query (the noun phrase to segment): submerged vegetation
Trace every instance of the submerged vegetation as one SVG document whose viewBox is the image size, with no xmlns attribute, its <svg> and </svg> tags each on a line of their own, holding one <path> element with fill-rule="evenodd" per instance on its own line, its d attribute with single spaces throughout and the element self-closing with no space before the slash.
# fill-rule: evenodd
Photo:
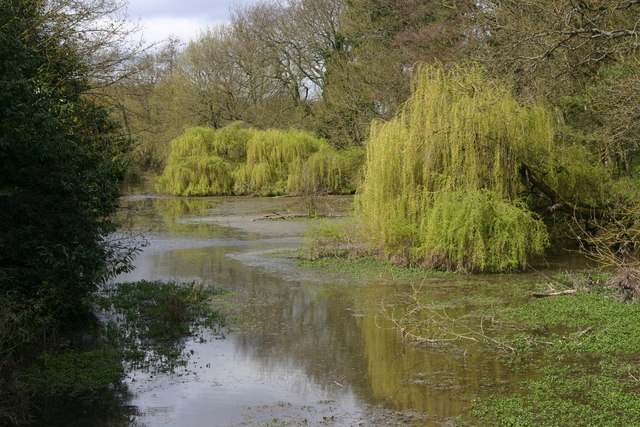
<svg viewBox="0 0 640 427">
<path fill-rule="evenodd" d="M 350 193 L 355 190 L 361 158 L 355 151 L 346 152 L 336 151 L 325 141 L 308 132 L 296 130 L 285 131 L 273 129 L 264 131 L 244 128 L 241 123 L 235 123 L 217 130 L 199 127 L 187 129 L 183 135 L 172 141 L 172 148 L 163 174 L 158 185 L 159 190 L 178 195 L 265 195 L 325 193 L 335 194 Z"/>
<path fill-rule="evenodd" d="M 51 347 L 37 359 L 30 362 L 19 380 L 21 391 L 29 396 L 30 400 L 47 408 L 54 402 L 91 404 L 104 398 L 111 393 L 121 393 L 125 390 L 120 386 L 125 374 L 133 369 L 142 369 L 154 372 L 177 372 L 178 368 L 185 368 L 190 354 L 184 351 L 185 340 L 189 337 L 198 336 L 200 340 L 206 339 L 206 331 L 212 332 L 213 336 L 219 336 L 226 319 L 208 305 L 208 299 L 218 291 L 194 284 L 142 281 L 138 282 L 113 284 L 103 291 L 98 299 L 97 313 L 102 321 L 95 322 L 93 330 L 87 331 L 80 345 Z M 30 408 L 36 419 L 41 413 Z"/>
<path fill-rule="evenodd" d="M 511 395 L 492 395 L 476 404 L 472 413 L 481 424 L 534 426 L 540 424 L 553 425 L 575 424 L 578 419 L 582 425 L 637 425 L 640 418 L 640 361 L 637 356 L 640 352 L 638 316 L 640 312 L 640 305 L 619 303 L 615 293 L 597 286 L 570 296 L 548 298 L 531 301 L 522 306 L 503 310 L 498 314 L 497 321 L 513 331 L 502 339 L 511 339 L 518 346 L 519 356 L 513 363 L 514 368 L 539 372 L 534 378 L 520 383 Z"/>
<path fill-rule="evenodd" d="M 112 346 L 120 351 L 125 361 L 137 368 L 150 368 L 162 371 L 171 371 L 186 364 L 189 355 L 183 354 L 184 338 L 200 334 L 205 330 L 209 330 L 216 334 L 222 334 L 220 329 L 225 323 L 224 317 L 212 309 L 208 303 L 209 298 L 219 292 L 202 285 L 169 282 L 141 281 L 130 283 L 120 283 L 106 290 L 97 302 L 105 312 L 107 336 Z"/>
</svg>

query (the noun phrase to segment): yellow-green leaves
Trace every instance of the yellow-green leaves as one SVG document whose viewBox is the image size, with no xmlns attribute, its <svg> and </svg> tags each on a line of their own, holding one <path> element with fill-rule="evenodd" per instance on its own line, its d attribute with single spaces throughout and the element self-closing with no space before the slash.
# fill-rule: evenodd
<svg viewBox="0 0 640 427">
<path fill-rule="evenodd" d="M 551 116 L 543 106 L 524 107 L 517 102 L 507 88 L 491 82 L 480 67 L 444 69 L 440 67 L 424 65 L 418 72 L 414 82 L 413 95 L 392 121 L 374 124 L 368 144 L 364 183 L 357 200 L 357 213 L 362 218 L 373 247 L 382 247 L 387 256 L 407 258 L 401 262 L 429 267 L 467 271 L 499 271 L 523 267 L 528 255 L 542 252 L 548 241 L 545 225 L 518 202 L 522 189 L 519 172 L 521 161 L 531 156 L 548 156 L 552 149 L 553 135 Z"/>
<path fill-rule="evenodd" d="M 238 123 L 218 130 L 199 127 L 187 129 L 184 134 L 172 142 L 172 150 L 164 172 L 158 184 L 159 190 L 179 195 L 214 195 L 247 194 L 272 195 L 308 193 L 345 193 L 354 191 L 353 181 L 358 177 L 362 158 L 351 152 L 342 153 L 333 149 L 325 140 L 318 138 L 311 133 L 297 130 L 286 131 L 273 129 L 264 131 L 244 128 Z"/>
</svg>

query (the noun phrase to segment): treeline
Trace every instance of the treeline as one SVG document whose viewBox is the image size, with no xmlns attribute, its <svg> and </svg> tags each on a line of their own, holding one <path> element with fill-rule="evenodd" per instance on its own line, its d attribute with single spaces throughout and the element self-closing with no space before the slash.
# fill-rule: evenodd
<svg viewBox="0 0 640 427">
<path fill-rule="evenodd" d="M 586 1 L 552 0 L 524 3 L 515 1 L 333 0 L 267 1 L 234 10 L 229 24 L 209 29 L 183 48 L 175 40 L 140 59 L 138 80 L 124 82 L 106 91 L 120 100 L 122 123 L 138 141 L 134 156 L 139 172 L 164 172 L 161 187 L 176 194 L 276 194 L 293 190 L 282 176 L 265 187 L 242 171 L 275 176 L 266 162 L 257 167 L 233 163 L 205 162 L 214 152 L 199 157 L 201 164 L 189 173 L 210 168 L 210 176 L 228 176 L 224 189 L 193 190 L 193 184 L 185 184 L 185 161 L 178 152 L 190 132 L 170 143 L 188 127 L 198 126 L 218 130 L 238 120 L 254 130 L 297 129 L 315 134 L 336 150 L 366 146 L 368 152 L 357 210 L 375 229 L 366 234 L 379 255 L 406 263 L 469 271 L 521 268 L 529 256 L 566 237 L 601 263 L 620 265 L 640 244 L 636 199 L 640 107 L 639 2 L 626 0 Z"/>
<path fill-rule="evenodd" d="M 134 157 L 141 170 L 161 171 L 168 156 L 169 142 L 189 126 L 204 126 L 216 129 L 238 120 L 258 129 L 295 128 L 311 131 L 328 140 L 335 148 L 362 145 L 368 137 L 372 119 L 390 119 L 411 94 L 411 80 L 419 62 L 453 64 L 472 62 L 483 64 L 490 78 L 510 84 L 521 101 L 542 97 L 555 109 L 563 126 L 562 139 L 584 142 L 617 168 L 628 173 L 636 143 L 638 96 L 637 20 L 639 4 L 633 1 L 610 0 L 599 3 L 549 0 L 527 4 L 508 2 L 385 0 L 292 0 L 268 1 L 233 10 L 231 23 L 208 29 L 185 47 L 175 40 L 138 58 L 136 76 L 106 90 L 120 104 L 120 117 L 126 131 L 139 140 Z"/>
<path fill-rule="evenodd" d="M 120 104 L 120 118 L 127 131 L 139 140 L 134 159 L 141 171 L 161 172 L 168 157 L 170 141 L 181 134 L 185 127 L 202 126 L 218 129 L 232 122 L 241 121 L 255 129 L 292 128 L 310 131 L 327 140 L 336 148 L 361 146 L 367 138 L 371 120 L 392 118 L 397 107 L 409 97 L 413 64 L 417 62 L 449 59 L 462 44 L 461 35 L 454 32 L 464 11 L 437 2 L 411 5 L 400 5 L 395 2 L 347 2 L 343 0 L 296 0 L 283 2 L 265 2 L 232 11 L 231 23 L 203 31 L 199 38 L 185 46 L 174 40 L 140 58 L 138 64 L 141 73 L 106 91 Z"/>
</svg>

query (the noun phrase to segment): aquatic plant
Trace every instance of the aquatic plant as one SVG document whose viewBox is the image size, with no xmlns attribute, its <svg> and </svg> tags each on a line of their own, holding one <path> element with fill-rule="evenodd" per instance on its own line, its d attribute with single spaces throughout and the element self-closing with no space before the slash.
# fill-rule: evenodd
<svg viewBox="0 0 640 427">
<path fill-rule="evenodd" d="M 226 324 L 226 319 L 218 312 L 213 310 L 208 303 L 208 298 L 222 291 L 194 283 L 158 282 L 141 281 L 135 282 L 120 283 L 104 291 L 104 295 L 98 301 L 100 306 L 111 318 L 105 326 L 111 345 L 123 354 L 123 358 L 133 366 L 171 372 L 180 366 L 184 366 L 189 355 L 185 350 L 184 336 L 197 335 L 207 329 L 217 335 L 221 333 L 221 327 Z"/>
<path fill-rule="evenodd" d="M 97 398 L 108 387 L 119 382 L 125 374 L 120 354 L 113 350 L 95 350 L 86 352 L 76 352 L 70 351 L 59 354 L 43 354 L 38 362 L 30 367 L 27 371 L 29 386 L 35 394 L 42 397 L 63 396 L 67 398 Z"/>
<path fill-rule="evenodd" d="M 542 253 L 548 239 L 546 227 L 522 202 L 521 161 L 530 158 L 548 158 L 552 148 L 553 134 L 551 115 L 543 105 L 521 106 L 505 86 L 492 83 L 480 67 L 442 69 L 437 66 L 424 65 L 419 69 L 413 84 L 413 94 L 394 119 L 384 123 L 373 123 L 368 145 L 363 184 L 356 205 L 357 214 L 365 226 L 370 245 L 397 263 L 463 271 L 501 271 L 523 267 L 529 255 Z"/>
</svg>

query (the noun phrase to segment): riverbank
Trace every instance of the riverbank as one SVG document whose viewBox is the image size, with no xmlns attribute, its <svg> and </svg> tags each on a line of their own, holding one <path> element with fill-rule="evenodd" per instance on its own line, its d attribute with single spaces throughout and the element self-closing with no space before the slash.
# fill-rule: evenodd
<svg viewBox="0 0 640 427">
<path fill-rule="evenodd" d="M 404 269 L 373 259 L 351 260 L 333 257 L 313 261 L 297 259 L 303 249 L 302 233 L 313 224 L 301 220 L 251 221 L 271 212 L 296 213 L 304 201 L 293 198 L 174 198 L 136 192 L 123 200 L 123 213 L 131 216 L 130 226 L 151 242 L 135 260 L 136 270 L 116 278 L 119 282 L 167 281 L 207 283 L 211 289 L 226 289 L 208 299 L 215 312 L 222 313 L 229 325 L 221 330 L 204 332 L 202 341 L 194 335 L 178 342 L 189 361 L 174 372 L 132 370 L 124 376 L 122 397 L 113 404 L 112 417 L 141 425 L 225 426 L 230 425 L 396 425 L 404 423 L 423 425 L 468 425 L 546 423 L 527 410 L 528 406 L 555 418 L 555 414 L 540 406 L 547 400 L 532 401 L 535 390 L 543 390 L 540 380 L 553 387 L 558 383 L 572 398 L 566 401 L 549 399 L 549 407 L 592 406 L 580 415 L 596 423 L 600 418 L 587 418 L 595 411 L 610 417 L 619 406 L 609 405 L 609 409 L 580 401 L 580 372 L 598 375 L 601 394 L 610 391 L 633 410 L 633 378 L 608 375 L 595 355 L 563 347 L 574 335 L 592 327 L 581 335 L 579 341 L 633 335 L 633 322 L 616 324 L 617 315 L 632 318 L 631 305 L 595 309 L 602 301 L 621 304 L 585 289 L 573 295 L 536 299 L 530 294 L 548 291 L 548 283 L 565 281 L 564 273 L 580 264 L 571 259 L 555 259 L 541 272 L 473 275 L 425 272 L 417 269 Z M 478 332 L 518 350 L 516 354 L 489 341 L 461 339 L 427 342 L 404 335 L 396 328 L 403 320 L 421 327 L 430 323 L 429 313 L 439 313 L 455 321 L 454 333 Z M 328 197 L 321 200 L 325 211 L 334 214 L 347 214 L 351 197 Z M 563 325 L 565 319 L 578 319 L 582 312 L 612 313 L 612 317 L 585 317 L 582 323 Z M 624 360 L 635 378 L 635 362 L 616 350 L 612 364 Z M 417 326 L 411 334 L 431 338 L 447 338 L 442 331 L 422 333 Z M 570 369 L 548 373 L 543 369 L 565 366 L 554 359 L 560 357 Z M 549 322 L 548 314 L 558 321 L 546 329 L 535 322 Z M 554 311 L 546 305 L 565 301 L 566 307 Z M 416 301 L 432 311 L 416 310 Z M 588 271 L 591 280 L 606 280 Z M 105 411 L 95 406 L 96 411 L 106 418 Z"/>
<path fill-rule="evenodd" d="M 502 392 L 491 391 L 474 396 L 472 404 L 455 420 L 458 425 L 510 425 L 524 426 L 547 425 L 640 425 L 640 340 L 640 304 L 626 304 L 624 292 L 610 286 L 612 274 L 593 270 L 576 270 L 546 276 L 533 274 L 525 282 L 522 275 L 501 275 L 499 289 L 488 283 L 473 286 L 471 277 L 465 293 L 435 292 L 432 283 L 438 275 L 423 275 L 423 282 L 400 296 L 404 304 L 393 301 L 383 302 L 381 323 L 395 328 L 399 339 L 408 344 L 431 350 L 438 347 L 448 354 L 468 354 L 470 341 L 503 361 L 513 377 L 518 378 Z M 310 262 L 304 253 L 299 253 L 301 266 L 354 276 L 380 274 L 388 279 L 402 277 L 395 267 L 381 261 L 366 259 L 321 258 Z M 407 270 L 406 275 L 414 275 L 415 271 Z"/>
</svg>

